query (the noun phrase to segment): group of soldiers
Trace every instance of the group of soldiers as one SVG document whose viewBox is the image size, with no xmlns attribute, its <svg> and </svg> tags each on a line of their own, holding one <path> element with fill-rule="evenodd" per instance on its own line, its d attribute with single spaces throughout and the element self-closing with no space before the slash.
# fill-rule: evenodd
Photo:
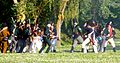
<svg viewBox="0 0 120 63">
<path fill-rule="evenodd" d="M 54 25 L 55 24 L 51 22 L 49 23 L 48 23 L 46 27 L 39 27 L 39 25 L 37 24 L 29 24 L 26 20 L 25 22 L 21 23 L 23 22 L 18 22 L 14 24 L 14 28 L 13 28 L 11 32 L 11 30 L 7 25 L 6 23 L 3 23 L 3 25 L 0 31 L 0 47 L 1 53 L 5 53 L 9 50 L 12 54 L 12 52 L 21 53 L 29 52 L 32 53 L 37 53 L 35 52 L 39 51 L 39 53 L 43 53 L 44 48 L 45 50 L 46 45 L 48 45 L 48 47 L 46 51 L 46 53 L 51 52 L 49 51 L 53 52 L 56 52 L 56 48 L 55 48 L 58 37 L 57 36 L 56 29 Z"/>
<path fill-rule="evenodd" d="M 86 23 L 82 26 L 84 27 L 80 27 L 76 21 L 72 21 L 75 22 L 72 24 L 74 24 L 73 28 L 73 32 L 72 37 L 73 41 L 72 46 L 70 51 L 71 53 L 74 52 L 74 48 L 75 48 L 77 44 L 81 43 L 81 50 L 84 54 L 85 53 L 89 52 L 89 49 L 91 45 L 93 47 L 93 51 L 96 53 L 101 52 L 105 52 L 106 48 L 108 43 L 112 45 L 114 53 L 115 51 L 116 53 L 115 44 L 115 43 L 113 39 L 115 34 L 114 28 L 112 26 L 112 21 L 109 22 L 102 26 L 103 25 L 96 23 L 98 22 L 92 21 L 93 22 L 88 21 L 90 22 L 84 22 Z"/>
<path fill-rule="evenodd" d="M 51 22 L 49 23 L 48 23 L 46 27 L 41 27 L 40 29 L 39 24 L 30 24 L 26 21 L 25 23 L 17 22 L 19 23 L 14 24 L 14 27 L 11 32 L 10 32 L 8 27 L 6 23 L 3 24 L 3 28 L 0 31 L 0 49 L 2 53 L 6 53 L 8 49 L 9 51 L 10 49 L 11 54 L 13 52 L 20 53 L 25 52 L 36 53 L 37 49 L 39 50 L 39 53 L 43 53 L 44 48 L 45 50 L 46 45 L 48 45 L 48 47 L 46 51 L 46 53 L 51 52 L 49 51 L 54 52 L 56 52 L 56 48 L 55 48 L 57 40 L 58 39 L 56 29 L 54 25 L 55 24 Z M 85 23 L 82 28 L 81 28 L 77 22 L 78 21 L 73 21 L 73 25 L 72 30 L 73 28 L 72 32 L 73 30 L 72 37 L 72 46 L 70 51 L 71 53 L 74 52 L 74 49 L 78 43 L 81 43 L 81 50 L 83 53 L 87 53 L 89 50 L 89 46 L 92 45 L 93 47 L 93 51 L 96 53 L 100 52 L 98 51 L 105 52 L 107 45 L 109 42 L 112 45 L 114 53 L 115 51 L 116 53 L 115 44 L 115 43 L 113 39 L 114 37 L 114 28 L 112 27 L 112 23 L 111 21 L 105 24 L 103 27 L 99 24 L 94 21 L 90 22 L 89 20 L 89 22 L 85 22 Z"/>
</svg>

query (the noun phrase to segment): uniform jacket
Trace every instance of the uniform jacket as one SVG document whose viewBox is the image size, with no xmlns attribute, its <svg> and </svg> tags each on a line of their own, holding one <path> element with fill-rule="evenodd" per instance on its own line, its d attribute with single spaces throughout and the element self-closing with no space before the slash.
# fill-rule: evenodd
<svg viewBox="0 0 120 63">
<path fill-rule="evenodd" d="M 3 42 L 5 37 L 8 37 L 10 34 L 7 27 L 2 28 L 5 30 L 2 30 L 1 34 L 0 32 L 0 41 L 2 41 Z"/>
</svg>

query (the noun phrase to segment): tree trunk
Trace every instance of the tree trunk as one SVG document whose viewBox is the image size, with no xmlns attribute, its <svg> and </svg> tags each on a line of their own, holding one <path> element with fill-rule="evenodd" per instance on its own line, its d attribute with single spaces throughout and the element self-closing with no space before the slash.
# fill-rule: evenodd
<svg viewBox="0 0 120 63">
<path fill-rule="evenodd" d="M 62 5 L 60 9 L 60 11 L 58 15 L 58 18 L 56 26 L 57 31 L 57 35 L 59 40 L 57 43 L 58 48 L 61 44 L 60 39 L 61 41 L 61 35 L 60 37 L 61 31 L 61 27 L 64 17 L 64 11 L 66 6 L 67 0 L 63 0 Z"/>
</svg>

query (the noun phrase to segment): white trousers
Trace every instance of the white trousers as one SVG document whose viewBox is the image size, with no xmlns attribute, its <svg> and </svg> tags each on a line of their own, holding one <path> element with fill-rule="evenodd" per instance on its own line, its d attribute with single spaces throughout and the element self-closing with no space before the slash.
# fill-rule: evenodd
<svg viewBox="0 0 120 63">
<path fill-rule="evenodd" d="M 115 43 L 113 38 L 110 38 L 105 42 L 104 47 L 108 47 L 107 46 L 108 41 L 112 46 L 114 48 L 115 47 Z"/>
<path fill-rule="evenodd" d="M 32 42 L 30 46 L 30 51 L 28 52 L 33 53 L 31 52 L 36 53 L 37 49 L 40 50 L 42 47 L 42 42 L 40 41 L 38 42 Z"/>
<path fill-rule="evenodd" d="M 87 53 L 87 44 L 91 43 L 90 42 L 91 36 L 90 38 L 91 34 L 89 37 L 84 40 L 82 44 L 83 52 L 83 53 Z M 98 53 L 97 46 L 97 42 L 95 38 L 95 35 L 93 35 L 93 41 L 94 41 L 92 45 L 95 53 Z"/>
</svg>

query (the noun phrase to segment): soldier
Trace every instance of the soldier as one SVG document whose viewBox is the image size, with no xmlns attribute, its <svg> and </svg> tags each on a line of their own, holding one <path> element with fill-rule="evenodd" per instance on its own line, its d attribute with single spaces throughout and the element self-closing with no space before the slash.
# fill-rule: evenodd
<svg viewBox="0 0 120 63">
<path fill-rule="evenodd" d="M 87 37 L 83 42 L 82 44 L 83 52 L 86 53 L 87 53 L 87 44 L 91 43 L 93 47 L 95 53 L 98 53 L 97 48 L 97 42 L 95 37 L 95 33 L 96 23 L 94 21 L 91 23 L 87 24 L 87 28 L 86 28 L 88 36 Z"/>
<path fill-rule="evenodd" d="M 29 29 L 25 26 L 27 25 L 21 24 L 20 24 L 17 35 L 18 43 L 17 51 L 15 52 L 22 53 L 24 48 L 26 45 L 26 41 L 29 36 Z"/>
<path fill-rule="evenodd" d="M 35 29 L 33 36 L 32 34 L 31 42 L 32 42 L 30 46 L 30 50 L 31 48 L 30 53 L 34 52 L 32 53 L 36 53 L 37 49 L 41 50 L 40 49 L 42 45 L 42 42 L 40 40 L 41 37 L 38 35 L 38 31 L 36 30 Z"/>
<path fill-rule="evenodd" d="M 80 27 L 79 27 L 77 22 L 74 22 L 73 31 L 73 36 L 72 34 L 73 41 L 72 46 L 70 52 L 73 53 L 74 51 L 74 49 L 78 43 L 82 43 L 83 41 L 83 39 L 81 35 L 82 35 L 82 31 Z"/>
<path fill-rule="evenodd" d="M 0 32 L 0 39 L 2 47 L 1 51 L 2 53 L 6 53 L 8 46 L 8 37 L 10 34 L 8 30 L 7 24 L 5 22 L 3 25 L 3 28 Z"/>
<path fill-rule="evenodd" d="M 56 48 L 55 48 L 58 36 L 57 38 L 57 36 L 56 27 L 55 29 L 54 23 L 52 23 L 50 29 L 51 33 L 50 31 L 50 34 L 51 46 L 52 44 L 51 48 L 51 52 L 56 52 Z"/>
<path fill-rule="evenodd" d="M 106 48 L 108 42 L 112 45 L 114 53 L 115 51 L 116 53 L 115 44 L 115 43 L 113 39 L 113 27 L 111 26 L 112 24 L 111 20 L 110 22 L 106 24 L 106 27 L 103 33 L 106 35 L 106 41 L 104 43 L 104 48 L 103 52 L 105 52 Z"/>
<path fill-rule="evenodd" d="M 51 48 L 50 35 L 50 30 L 49 32 L 51 25 L 52 24 L 47 24 L 47 25 L 44 31 L 43 41 L 43 45 L 39 52 L 39 53 L 43 53 L 43 51 L 45 48 L 48 43 L 48 49 L 47 47 L 46 53 L 48 53 L 49 52 Z"/>
</svg>

